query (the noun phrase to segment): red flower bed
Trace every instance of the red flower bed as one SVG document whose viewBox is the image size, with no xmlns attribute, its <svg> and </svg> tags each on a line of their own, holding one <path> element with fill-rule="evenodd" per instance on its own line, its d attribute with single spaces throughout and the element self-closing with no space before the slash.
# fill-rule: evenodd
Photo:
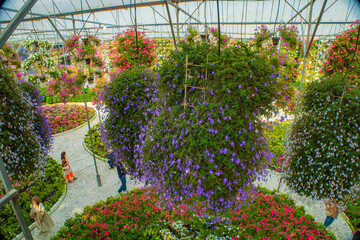
<svg viewBox="0 0 360 240">
<path fill-rule="evenodd" d="M 52 128 L 53 134 L 64 132 L 68 130 L 72 129 L 85 123 L 86 121 L 86 111 L 85 107 L 81 105 L 69 104 L 60 104 L 56 105 L 46 105 L 42 107 L 45 115 L 48 119 Z M 88 107 L 89 116 L 90 120 L 95 114 L 95 109 Z"/>
<path fill-rule="evenodd" d="M 227 237 L 226 239 L 324 239 L 336 239 L 326 232 L 321 224 L 317 224 L 311 216 L 305 214 L 303 207 L 297 208 L 292 200 L 283 195 L 275 200 L 271 195 L 265 194 L 266 190 L 260 193 L 255 194 L 253 201 L 239 210 L 228 212 L 221 216 L 212 216 L 213 211 L 206 210 L 201 219 L 199 212 L 194 212 L 189 206 L 181 205 L 174 208 L 166 209 L 160 206 L 159 199 L 155 192 L 144 189 L 136 189 L 111 198 L 84 209 L 84 213 L 67 220 L 65 224 L 52 239 L 179 239 L 186 236 L 191 236 L 195 239 L 205 239 L 210 235 L 221 237 Z M 171 236 L 174 238 L 166 238 Z"/>
</svg>

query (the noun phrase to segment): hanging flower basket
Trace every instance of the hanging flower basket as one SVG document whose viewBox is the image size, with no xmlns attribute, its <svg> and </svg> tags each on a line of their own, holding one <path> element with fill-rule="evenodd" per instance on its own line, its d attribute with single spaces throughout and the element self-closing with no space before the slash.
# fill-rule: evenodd
<svg viewBox="0 0 360 240">
<path fill-rule="evenodd" d="M 272 37 L 272 41 L 274 46 L 277 46 L 279 43 L 279 37 Z"/>
</svg>

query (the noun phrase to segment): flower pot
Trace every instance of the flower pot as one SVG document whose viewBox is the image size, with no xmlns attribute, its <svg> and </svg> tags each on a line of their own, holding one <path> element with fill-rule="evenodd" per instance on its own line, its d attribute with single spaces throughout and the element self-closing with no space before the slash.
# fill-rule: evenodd
<svg viewBox="0 0 360 240">
<path fill-rule="evenodd" d="M 205 33 L 201 33 L 203 34 L 200 34 L 200 36 L 202 40 L 203 41 L 207 41 L 209 39 L 209 35 Z"/>
<path fill-rule="evenodd" d="M 45 75 L 41 75 L 43 76 L 39 76 L 39 80 L 43 83 L 44 83 L 46 79 Z"/>
<path fill-rule="evenodd" d="M 85 39 L 82 39 L 83 44 L 87 46 L 89 42 L 89 39 L 87 38 L 83 38 Z"/>
<path fill-rule="evenodd" d="M 91 58 L 86 58 L 85 61 L 87 65 L 90 65 L 91 60 L 89 59 Z"/>
<path fill-rule="evenodd" d="M 279 43 L 279 37 L 273 37 L 272 40 L 274 46 L 277 46 Z"/>
<path fill-rule="evenodd" d="M 91 76 L 86 79 L 88 79 L 88 83 L 91 84 L 94 82 L 94 78 Z"/>
<path fill-rule="evenodd" d="M 3 60 L 2 62 L 4 67 L 8 67 L 9 65 L 9 61 L 7 60 Z"/>
</svg>

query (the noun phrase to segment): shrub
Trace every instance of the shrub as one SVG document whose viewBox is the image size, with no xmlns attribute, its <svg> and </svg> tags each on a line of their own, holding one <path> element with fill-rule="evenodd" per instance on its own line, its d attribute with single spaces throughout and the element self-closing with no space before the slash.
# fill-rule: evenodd
<svg viewBox="0 0 360 240">
<path fill-rule="evenodd" d="M 30 198 L 37 195 L 44 205 L 48 212 L 51 208 L 59 199 L 65 191 L 65 180 L 63 173 L 62 166 L 49 156 L 46 164 L 43 168 L 42 174 L 38 176 L 32 176 L 25 180 L 19 181 L 13 181 L 13 185 L 19 192 L 17 200 L 22 210 L 24 216 L 28 225 L 32 224 L 34 220 L 30 218 Z M 14 216 L 10 203 L 4 205 L 0 214 L 0 233 L 7 239 L 11 239 L 21 232 L 20 226 Z M 0 186 L 0 198 L 4 193 L 4 189 Z"/>
<path fill-rule="evenodd" d="M 303 107 L 301 113 L 292 126 L 289 139 L 289 157 L 291 157 L 288 173 L 285 178 L 288 185 L 301 195 L 310 196 L 314 198 L 330 198 L 338 200 L 347 200 L 353 193 L 353 188 L 359 183 L 359 151 L 358 147 L 360 144 L 358 133 L 360 129 L 360 93 L 358 89 L 354 89 L 351 91 L 344 92 L 344 88 L 348 81 L 341 76 L 337 75 L 309 83 L 304 92 L 304 97 L 302 103 Z"/>
<path fill-rule="evenodd" d="M 268 150 L 274 155 L 272 159 L 272 163 L 271 167 L 277 171 L 282 171 L 282 169 L 283 163 L 285 159 L 284 154 L 284 148 L 286 141 L 286 132 L 287 128 L 289 128 L 291 123 L 288 121 L 273 121 L 275 122 L 270 122 L 270 124 L 269 128 L 265 130 L 265 134 L 267 141 L 268 146 Z"/>
</svg>

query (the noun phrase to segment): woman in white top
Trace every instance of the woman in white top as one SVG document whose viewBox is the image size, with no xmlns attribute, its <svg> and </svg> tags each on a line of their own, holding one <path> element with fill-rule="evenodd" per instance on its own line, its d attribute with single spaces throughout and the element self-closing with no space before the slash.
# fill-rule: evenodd
<svg viewBox="0 0 360 240">
<path fill-rule="evenodd" d="M 54 227 L 54 223 L 50 216 L 49 215 L 45 210 L 44 206 L 37 197 L 33 197 L 31 200 L 31 208 L 30 217 L 34 219 L 38 228 L 40 233 L 45 233 L 50 232 L 53 227 Z"/>
</svg>

